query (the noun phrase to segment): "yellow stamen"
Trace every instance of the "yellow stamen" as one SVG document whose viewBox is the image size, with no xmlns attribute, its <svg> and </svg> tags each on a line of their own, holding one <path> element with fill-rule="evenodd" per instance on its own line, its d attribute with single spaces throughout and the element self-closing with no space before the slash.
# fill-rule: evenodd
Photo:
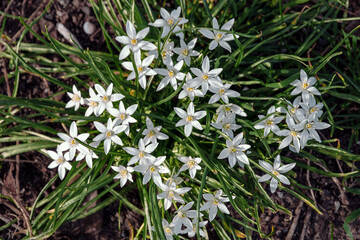
<svg viewBox="0 0 360 240">
<path fill-rule="evenodd" d="M 134 37 L 131 41 L 132 46 L 133 45 L 137 44 L 137 41 Z"/>
<path fill-rule="evenodd" d="M 222 38 L 222 34 L 218 33 L 216 35 L 216 39 L 219 40 Z"/>
<path fill-rule="evenodd" d="M 174 196 L 174 192 L 173 191 L 169 191 L 168 194 L 168 198 L 173 198 Z"/>
<path fill-rule="evenodd" d="M 292 114 L 294 114 L 296 110 L 296 108 L 293 108 L 290 110 Z"/>
<path fill-rule="evenodd" d="M 109 101 L 109 97 L 106 95 L 104 96 L 103 96 L 102 100 L 105 102 Z"/>
<path fill-rule="evenodd" d="M 188 93 L 189 92 L 193 92 L 194 90 L 194 88 L 187 88 Z"/>
<path fill-rule="evenodd" d="M 299 134 L 297 132 L 293 131 L 291 131 L 290 134 L 291 136 L 295 137 Z"/>
<path fill-rule="evenodd" d="M 170 18 L 167 22 L 168 25 L 172 25 L 174 22 L 173 18 Z"/>
<path fill-rule="evenodd" d="M 268 119 L 267 121 L 266 119 L 265 125 L 270 126 L 271 126 L 275 123 L 270 119 Z"/>
<path fill-rule="evenodd" d="M 203 80 L 207 81 L 209 77 L 206 73 L 205 75 L 203 75 L 202 79 L 203 77 Z"/>
<path fill-rule="evenodd" d="M 168 74 L 170 77 L 174 77 L 175 74 L 174 71 L 173 72 L 172 70 L 168 72 Z"/>
<path fill-rule="evenodd" d="M 155 135 L 154 131 L 150 131 L 147 136 L 150 137 L 154 136 Z"/>
<path fill-rule="evenodd" d="M 123 179 L 124 178 L 125 178 L 127 174 L 127 170 L 123 169 L 119 171 L 119 172 Z"/>
<path fill-rule="evenodd" d="M 152 173 L 156 171 L 156 170 L 155 166 L 151 166 L 150 169 L 151 174 Z"/>
<path fill-rule="evenodd" d="M 213 202 L 214 205 L 218 205 L 219 203 L 218 199 L 214 199 Z"/>
<path fill-rule="evenodd" d="M 139 155 L 140 158 L 142 158 L 146 155 L 142 152 L 140 152 Z"/>
<path fill-rule="evenodd" d="M 106 134 L 106 135 L 109 139 L 112 135 L 112 131 L 107 131 Z"/>
<path fill-rule="evenodd" d="M 304 89 L 307 89 L 309 87 L 310 83 L 306 82 L 305 81 L 302 85 L 303 90 Z"/>
<path fill-rule="evenodd" d="M 280 174 L 276 171 L 272 171 L 272 173 L 276 176 L 278 176 Z"/>
<path fill-rule="evenodd" d="M 126 118 L 126 114 L 122 114 L 124 113 L 120 114 L 119 118 L 122 120 L 124 120 Z"/>
<path fill-rule="evenodd" d="M 185 56 L 189 55 L 188 54 L 188 49 L 186 48 L 184 49 L 183 49 L 181 53 Z"/>
<path fill-rule="evenodd" d="M 142 66 L 138 66 L 140 67 L 137 67 L 137 69 L 139 73 L 143 71 L 143 70 Z"/>
<path fill-rule="evenodd" d="M 57 159 L 57 163 L 60 164 L 64 162 L 64 159 L 60 157 L 60 158 Z"/>
<path fill-rule="evenodd" d="M 305 126 L 305 128 L 309 129 L 313 126 L 312 125 L 311 123 L 307 123 Z"/>
<path fill-rule="evenodd" d="M 225 126 L 223 126 L 225 130 L 227 130 L 231 129 L 231 124 L 229 123 L 225 124 L 223 125 Z"/>
<path fill-rule="evenodd" d="M 195 161 L 193 160 L 191 160 L 187 162 L 187 165 L 189 169 L 192 169 L 195 165 Z"/>
<path fill-rule="evenodd" d="M 220 88 L 218 92 L 221 96 L 222 95 L 225 93 L 225 89 L 221 88 Z"/>
<path fill-rule="evenodd" d="M 73 95 L 72 100 L 77 102 L 80 101 L 80 97 L 76 94 L 74 94 L 74 97 Z"/>
<path fill-rule="evenodd" d="M 235 147 L 233 147 L 229 150 L 231 150 L 231 152 L 235 153 L 237 151 Z"/>
</svg>

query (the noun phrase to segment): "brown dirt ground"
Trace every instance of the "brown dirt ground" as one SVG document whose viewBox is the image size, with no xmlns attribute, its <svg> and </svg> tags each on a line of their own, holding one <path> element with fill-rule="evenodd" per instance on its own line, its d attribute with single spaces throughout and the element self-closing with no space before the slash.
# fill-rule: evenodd
<svg viewBox="0 0 360 240">
<path fill-rule="evenodd" d="M 298 168 L 296 179 L 299 183 L 321 189 L 321 192 L 314 191 L 314 195 L 318 208 L 322 211 L 323 215 L 318 214 L 305 204 L 301 204 L 298 199 L 284 192 L 279 191 L 272 195 L 273 200 L 293 212 L 293 218 L 281 212 L 274 214 L 267 210 L 261 213 L 262 229 L 265 233 L 270 233 L 274 227 L 273 239 L 281 240 L 285 239 L 291 228 L 295 228 L 291 239 L 329 239 L 332 231 L 334 239 L 348 239 L 342 227 L 347 215 L 359 207 L 358 196 L 348 193 L 341 195 L 342 189 L 336 184 L 336 180 L 318 175 Z M 0 163 L 0 190 L 2 195 L 12 195 L 24 209 L 31 206 L 44 185 L 55 175 L 57 171 L 48 171 L 47 166 L 51 160 L 35 152 L 18 155 L 20 162 L 19 166 L 9 160 Z M 142 217 L 123 207 L 119 217 L 118 210 L 118 203 L 114 202 L 99 212 L 82 220 L 65 224 L 53 235 L 51 239 L 128 239 L 131 226 L 135 229 L 139 228 L 142 222 Z M 88 47 L 94 50 L 101 50 L 105 44 L 100 31 L 96 32 L 90 37 L 83 32 L 82 25 L 87 20 L 96 24 L 96 20 L 91 11 L 90 5 L 81 0 L 57 0 L 42 20 L 34 26 L 34 30 L 38 32 L 44 31 L 46 24 L 52 37 L 63 42 L 67 42 L 55 29 L 56 22 L 61 22 L 78 38 L 84 48 Z M 22 212 L 6 199 L 0 198 L 0 226 L 19 216 L 20 221 L 4 231 L 0 232 L 0 238 L 7 239 L 21 239 L 26 228 Z M 60 90 L 59 88 L 35 76 L 27 74 L 22 74 L 18 96 L 28 98 L 45 97 Z M 30 17 L 39 6 L 48 1 L 34 0 L 14 1 L 6 12 L 17 16 Z M 21 29 L 20 23 L 15 20 L 7 19 L 5 34 L 12 37 Z M 327 159 L 328 165 L 333 172 L 352 171 L 349 167 L 341 162 L 337 162 L 333 159 Z M 360 239 L 360 219 L 356 219 L 350 226 L 356 239 Z M 350 131 L 345 134 L 335 131 L 335 136 L 342 134 L 341 143 L 346 143 L 351 135 Z M 134 191 L 129 200 L 137 206 L 142 206 Z M 0 85 L 0 94 L 7 94 L 7 87 L 5 83 Z M 23 42 L 36 42 L 36 39 L 28 34 Z M 0 10 L 4 11 L 7 6 L 7 1 L 1 1 Z M 8 65 L 8 61 L 0 58 L 0 64 Z M 20 183 L 16 184 L 16 171 L 20 176 Z M 304 193 L 312 199 L 312 192 L 308 190 Z M 65 101 L 65 96 L 63 95 L 58 97 L 58 101 Z M 23 110 L 20 114 L 29 114 L 32 110 Z M 348 179 L 346 185 L 350 185 L 356 180 Z M 359 148 L 354 146 L 353 151 L 359 155 Z M 10 80 L 9 85 L 11 91 L 14 86 Z M 260 239 L 255 233 L 253 239 Z M 353 188 L 360 184 L 355 182 Z M 326 160 L 326 156 L 318 156 Z M 56 61 L 55 55 L 52 60 Z M 120 220 L 120 231 L 118 224 Z M 52 189 L 56 187 L 56 182 Z M 209 232 L 214 232 L 209 228 Z"/>
</svg>

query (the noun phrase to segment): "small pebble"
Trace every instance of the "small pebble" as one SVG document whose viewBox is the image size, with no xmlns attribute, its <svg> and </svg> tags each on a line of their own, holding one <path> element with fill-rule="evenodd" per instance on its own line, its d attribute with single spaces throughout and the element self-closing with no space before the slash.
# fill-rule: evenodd
<svg viewBox="0 0 360 240">
<path fill-rule="evenodd" d="M 84 32 L 89 35 L 90 35 L 95 32 L 95 27 L 96 29 L 95 25 L 90 22 L 85 22 L 83 26 Z"/>
</svg>

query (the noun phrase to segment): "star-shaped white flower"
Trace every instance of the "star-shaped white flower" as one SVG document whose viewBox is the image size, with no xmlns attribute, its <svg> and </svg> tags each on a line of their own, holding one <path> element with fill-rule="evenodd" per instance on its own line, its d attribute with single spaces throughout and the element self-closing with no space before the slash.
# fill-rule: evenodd
<svg viewBox="0 0 360 240">
<path fill-rule="evenodd" d="M 151 55 L 147 57 L 143 60 L 141 62 L 141 56 L 140 51 L 134 53 L 134 58 L 136 69 L 138 73 L 138 77 L 140 86 L 144 89 L 146 88 L 146 76 L 153 76 L 157 74 L 154 70 L 149 67 L 149 66 L 152 62 L 153 61 L 155 56 Z M 122 65 L 123 67 L 131 72 L 127 78 L 127 80 L 131 80 L 136 78 L 136 73 L 132 62 L 123 62 Z"/>
<path fill-rule="evenodd" d="M 63 180 L 65 176 L 66 170 L 71 170 L 72 166 L 71 165 L 68 161 L 72 160 L 70 158 L 69 152 L 66 152 L 64 156 L 63 153 L 58 147 L 56 151 L 58 152 L 56 152 L 48 150 L 47 152 L 48 154 L 53 160 L 49 165 L 48 168 L 51 169 L 58 167 L 58 173 L 61 180 Z"/>
<path fill-rule="evenodd" d="M 179 62 L 174 66 L 172 61 L 169 61 L 167 64 L 167 69 L 159 69 L 161 68 L 154 69 L 157 73 L 163 76 L 165 76 L 161 81 L 158 86 L 156 90 L 156 91 L 160 91 L 161 90 L 170 83 L 174 90 L 176 90 L 178 86 L 177 81 L 177 80 L 181 80 L 181 81 L 185 78 L 185 74 L 181 72 L 180 71 L 183 65 L 184 61 L 183 60 Z"/>
<path fill-rule="evenodd" d="M 231 19 L 223 25 L 219 31 L 216 30 L 212 31 L 206 29 L 202 29 L 198 31 L 209 39 L 212 39 L 211 44 L 210 42 L 209 50 L 213 50 L 214 49 L 219 45 L 230 52 L 231 52 L 231 48 L 229 44 L 226 42 L 229 41 L 234 40 L 234 36 L 233 34 L 227 34 L 226 32 L 220 31 L 222 30 L 229 31 L 233 25 L 235 20 Z M 217 19 L 214 17 L 212 21 L 213 29 L 219 29 L 219 25 Z M 235 36 L 238 37 L 236 34 Z"/>
<path fill-rule="evenodd" d="M 136 104 L 129 106 L 126 110 L 122 100 L 119 105 L 119 109 L 111 108 L 107 111 L 113 116 L 116 117 L 115 122 L 116 120 L 116 125 L 121 124 L 126 126 L 126 129 L 123 131 L 128 135 L 129 135 L 130 127 L 129 129 L 129 124 L 132 123 L 136 123 L 137 121 L 136 119 L 132 117 L 138 106 L 138 104 Z"/>
<path fill-rule="evenodd" d="M 144 162 L 134 167 L 134 171 L 140 172 L 144 175 L 143 180 L 143 185 L 147 184 L 148 183 L 151 178 L 155 184 L 159 187 L 163 186 L 162 185 L 162 182 L 160 174 L 170 173 L 170 171 L 167 166 L 160 165 L 165 161 L 166 157 L 167 156 L 161 156 L 154 159 L 145 159 Z"/>
<path fill-rule="evenodd" d="M 226 142 L 227 148 L 223 149 L 219 156 L 217 157 L 220 159 L 228 158 L 231 169 L 235 164 L 237 160 L 238 162 L 241 167 L 245 166 L 242 164 L 249 164 L 249 162 L 248 158 L 244 152 L 251 147 L 250 145 L 246 144 L 242 144 L 243 140 L 243 133 L 239 133 L 233 140 L 226 140 Z"/>
<path fill-rule="evenodd" d="M 201 169 L 201 167 L 199 165 L 200 161 L 201 163 L 201 158 L 193 158 L 190 156 L 188 157 L 179 157 L 178 159 L 185 164 L 179 169 L 179 172 L 187 170 L 189 170 L 190 176 L 192 178 L 194 178 L 196 174 L 196 171 Z"/>
<path fill-rule="evenodd" d="M 200 53 L 192 49 L 196 46 L 195 45 L 197 40 L 197 38 L 196 38 L 192 40 L 187 44 L 185 43 L 183 39 L 180 39 L 180 48 L 174 48 L 174 52 L 178 54 L 179 55 L 177 59 L 177 61 L 179 61 L 184 60 L 187 66 L 190 66 L 191 62 L 191 57 L 198 56 Z"/>
<path fill-rule="evenodd" d="M 242 127 L 241 126 L 236 124 L 235 118 L 235 114 L 230 114 L 230 115 L 225 117 L 219 122 L 211 123 L 211 125 L 217 129 L 219 129 L 228 136 L 232 139 L 234 136 L 234 131 L 235 131 Z"/>
<path fill-rule="evenodd" d="M 197 129 L 201 130 L 203 129 L 201 125 L 198 120 L 202 118 L 206 115 L 206 111 L 203 111 L 195 112 L 193 102 L 190 102 L 186 112 L 180 108 L 174 107 L 174 109 L 177 115 L 182 119 L 176 123 L 176 127 L 182 126 L 186 125 L 184 130 L 186 138 L 187 137 L 189 137 L 192 131 L 193 127 L 197 128 Z"/>
<path fill-rule="evenodd" d="M 167 210 L 170 208 L 173 201 L 185 204 L 185 202 L 180 195 L 182 195 L 191 190 L 191 188 L 190 187 L 178 188 L 175 182 L 171 182 L 170 184 L 162 184 L 160 188 L 161 188 L 163 192 L 157 195 L 157 199 L 164 199 L 164 209 Z"/>
<path fill-rule="evenodd" d="M 165 219 L 163 219 L 162 222 L 162 226 L 165 234 L 166 240 L 173 240 L 173 234 L 174 234 L 173 232 L 174 228 L 173 224 L 169 224 L 167 220 Z"/>
<path fill-rule="evenodd" d="M 324 104 L 320 102 L 315 104 L 310 104 L 310 105 L 300 102 L 300 104 L 303 110 L 302 112 L 307 118 L 311 118 L 311 115 L 315 115 L 315 118 L 318 119 L 322 116 L 323 112 L 322 110 L 321 110 L 324 105 Z"/>
<path fill-rule="evenodd" d="M 90 134 L 88 133 L 78 134 L 78 129 L 75 121 L 71 123 L 70 128 L 69 135 L 63 133 L 59 133 L 57 134 L 64 142 L 60 144 L 59 148 L 62 152 L 63 151 L 69 150 L 70 158 L 71 159 L 73 159 L 77 150 L 82 151 L 82 150 L 86 150 L 86 147 L 85 147 L 78 142 L 78 140 L 85 142 L 87 138 L 88 138 Z"/>
<path fill-rule="evenodd" d="M 303 130 L 300 135 L 300 142 L 301 148 L 305 147 L 308 140 L 313 139 L 320 143 L 321 143 L 321 139 L 319 135 L 316 130 L 322 130 L 330 127 L 331 125 L 327 123 L 321 122 L 320 123 L 316 115 L 317 114 L 310 114 L 307 119 L 306 119 L 300 123 L 303 125 Z"/>
<path fill-rule="evenodd" d="M 300 123 L 301 124 L 296 124 L 294 119 L 288 114 L 287 114 L 286 118 L 286 122 L 289 129 L 285 129 L 275 132 L 276 135 L 281 136 L 286 136 L 282 141 L 280 144 L 279 149 L 282 149 L 290 145 L 292 141 L 297 152 L 300 152 L 300 131 L 303 130 L 304 126 L 304 122 Z"/>
<path fill-rule="evenodd" d="M 107 110 L 114 107 L 112 102 L 118 101 L 124 98 L 124 96 L 123 95 L 118 93 L 114 94 L 112 93 L 113 89 L 113 83 L 111 83 L 107 88 L 105 92 L 105 90 L 101 85 L 97 84 L 95 84 L 95 88 L 97 91 L 98 92 L 97 99 L 96 99 L 99 104 L 98 105 L 98 113 L 101 114 L 105 109 Z"/>
<path fill-rule="evenodd" d="M 150 143 L 157 143 L 157 139 L 161 140 L 165 140 L 169 138 L 167 135 L 161 132 L 160 131 L 162 127 L 163 126 L 157 126 L 155 127 L 153 123 L 149 117 L 146 117 L 146 126 L 147 128 L 143 131 L 142 135 L 146 135 L 145 136 L 143 140 L 145 144 L 146 145 Z"/>
<path fill-rule="evenodd" d="M 144 163 L 145 159 L 149 159 L 153 160 L 156 158 L 150 154 L 157 148 L 158 144 L 159 143 L 153 143 L 146 146 L 143 139 L 140 139 L 138 143 L 138 148 L 128 147 L 124 147 L 123 149 L 128 153 L 131 155 L 133 155 L 133 157 L 129 160 L 128 165 L 131 165 L 137 163 L 140 159 L 140 164 Z"/>
<path fill-rule="evenodd" d="M 216 111 L 217 116 L 216 121 L 216 123 L 218 123 L 224 119 L 226 117 L 230 116 L 231 114 L 235 114 L 244 117 L 248 116 L 247 115 L 244 111 L 244 109 L 237 105 L 231 103 L 229 104 L 221 105 Z"/>
<path fill-rule="evenodd" d="M 163 43 L 160 43 L 160 46 L 159 51 L 161 51 L 161 56 L 164 64 L 165 64 L 170 61 L 172 61 L 171 58 L 174 54 L 173 50 L 174 48 L 174 42 L 167 42 L 163 48 Z M 159 53 L 157 49 L 148 52 L 149 55 L 154 55 L 157 60 Z"/>
<path fill-rule="evenodd" d="M 275 175 L 283 184 L 290 185 L 290 183 L 287 177 L 281 174 L 290 171 L 294 166 L 295 168 L 296 163 L 287 164 L 280 167 L 281 163 L 280 159 L 280 155 L 276 155 L 274 163 L 274 166 L 264 161 L 260 160 L 259 164 L 268 171 Z M 267 181 L 271 179 L 270 184 L 270 190 L 273 194 L 276 190 L 278 185 L 278 180 L 274 178 L 270 175 L 266 174 L 259 178 L 258 182 L 263 182 Z"/>
<path fill-rule="evenodd" d="M 173 27 L 173 34 L 174 32 L 176 36 L 178 36 L 182 39 L 184 38 L 184 34 L 182 32 L 178 32 L 182 29 L 179 26 L 188 22 L 188 20 L 180 17 L 181 13 L 181 7 L 176 8 L 178 9 L 172 11 L 170 15 L 169 12 L 163 8 L 160 9 L 160 13 L 163 19 L 158 19 L 153 23 L 149 23 L 150 26 L 159 27 L 163 27 L 163 32 L 162 30 L 161 38 L 163 38 L 168 35 L 168 34 Z"/>
<path fill-rule="evenodd" d="M 193 80 L 191 75 L 192 74 L 188 73 L 186 75 L 186 81 L 183 85 L 183 89 L 179 94 L 178 98 L 181 99 L 186 98 L 184 97 L 189 97 L 191 101 L 193 101 L 195 96 L 200 97 L 204 97 L 204 95 L 201 90 L 196 89 L 199 87 L 191 87 L 192 81 Z"/>
<path fill-rule="evenodd" d="M 189 209 L 193 206 L 194 202 L 190 202 L 185 205 L 181 206 L 176 212 L 176 214 L 172 221 L 172 223 L 174 226 L 174 233 L 177 234 L 182 233 L 182 229 L 181 231 L 183 224 L 186 228 L 190 229 L 193 229 L 192 221 L 188 218 L 195 218 L 197 215 L 197 211 L 195 210 L 191 210 Z"/>
<path fill-rule="evenodd" d="M 196 234 L 197 228 L 197 218 L 192 219 L 193 229 L 186 229 L 185 232 L 187 232 L 189 238 L 193 238 Z M 201 228 L 205 226 L 208 222 L 209 221 L 202 221 L 200 222 L 199 223 L 199 232 L 200 236 L 204 237 L 205 239 L 205 233 Z"/>
<path fill-rule="evenodd" d="M 96 94 L 94 90 L 90 87 L 89 90 L 90 98 L 88 98 L 86 99 L 86 103 L 88 106 L 88 108 L 85 113 L 85 116 L 89 116 L 93 113 L 96 115 L 94 116 L 98 116 L 100 115 L 99 108 L 99 102 L 97 101 L 101 100 Z"/>
<path fill-rule="evenodd" d="M 81 92 L 77 90 L 76 86 L 74 84 L 73 86 L 73 93 L 67 92 L 68 96 L 72 99 L 66 104 L 65 108 L 70 108 L 75 106 L 75 111 L 77 111 L 79 107 L 79 106 L 84 104 L 84 100 L 81 96 Z"/>
<path fill-rule="evenodd" d="M 316 82 L 316 81 L 315 77 L 311 77 L 309 78 L 304 70 L 300 70 L 300 80 L 298 79 L 291 83 L 291 85 L 296 86 L 290 94 L 293 95 L 298 95 L 300 92 L 302 95 L 302 101 L 307 104 L 311 104 L 315 106 L 316 102 L 314 95 L 321 95 L 321 93 L 313 86 Z"/>
<path fill-rule="evenodd" d="M 261 121 L 255 125 L 254 126 L 255 129 L 264 129 L 264 137 L 266 137 L 270 132 L 270 130 L 276 134 L 280 129 L 279 128 L 277 125 L 279 123 L 285 118 L 283 117 L 276 117 L 276 115 L 274 114 L 264 120 Z M 268 109 L 267 114 L 268 115 L 275 113 L 275 106 L 273 106 Z M 258 115 L 259 119 L 262 119 L 266 117 L 263 115 Z"/>
<path fill-rule="evenodd" d="M 208 103 L 211 104 L 216 102 L 220 100 L 220 99 L 223 100 L 227 105 L 229 102 L 229 97 L 235 98 L 240 96 L 241 95 L 237 92 L 233 90 L 230 90 L 231 84 L 227 84 L 220 86 L 221 85 L 213 86 L 209 86 L 209 91 L 215 94 L 210 98 Z"/>
<path fill-rule="evenodd" d="M 123 145 L 122 141 L 117 135 L 126 129 L 126 126 L 122 125 L 117 126 L 116 123 L 115 125 L 116 121 L 112 121 L 110 117 L 107 122 L 107 126 L 106 126 L 99 122 L 95 121 L 94 124 L 97 130 L 101 133 L 94 138 L 93 141 L 95 141 L 95 142 L 104 140 L 104 148 L 105 154 L 109 154 L 107 153 L 109 152 L 111 147 L 111 143 L 113 142 L 118 145 Z"/>
<path fill-rule="evenodd" d="M 119 173 L 113 178 L 116 179 L 120 179 L 120 187 L 123 187 L 129 179 L 130 182 L 134 182 L 133 181 L 131 173 L 134 171 L 133 167 L 127 166 L 128 167 L 120 166 L 111 166 L 111 168 L 115 171 Z"/>
<path fill-rule="evenodd" d="M 230 201 L 228 197 L 223 197 L 222 194 L 222 190 L 217 190 L 215 193 L 215 195 L 211 194 L 203 194 L 203 198 L 207 201 L 200 209 L 200 211 L 204 211 L 205 210 L 210 209 L 209 216 L 209 221 L 211 222 L 216 216 L 218 209 L 222 212 L 226 214 L 230 214 L 230 213 L 224 203 L 224 202 L 228 202 Z"/>
<path fill-rule="evenodd" d="M 121 51 L 119 55 L 119 60 L 122 60 L 126 58 L 130 54 L 130 50 L 134 53 L 138 51 L 139 51 L 139 49 L 143 50 L 148 51 L 156 49 L 155 45 L 147 41 L 143 40 L 149 32 L 149 27 L 146 28 L 136 33 L 136 30 L 133 24 L 128 20 L 126 24 L 126 32 L 128 36 L 117 36 L 115 39 L 119 42 L 125 45 Z"/>
<path fill-rule="evenodd" d="M 80 151 L 80 152 L 76 158 L 76 161 L 79 161 L 85 158 L 86 160 L 86 162 L 89 168 L 92 168 L 93 164 L 93 159 L 97 159 L 99 157 L 96 154 L 92 149 L 87 148 L 85 149 Z M 92 147 L 97 148 L 100 142 L 93 142 L 89 144 Z"/>
<path fill-rule="evenodd" d="M 209 87 L 209 83 L 212 86 L 222 86 L 222 82 L 218 77 L 218 75 L 222 72 L 222 68 L 219 68 L 210 70 L 210 62 L 208 57 L 206 56 L 203 60 L 202 64 L 202 68 L 201 70 L 197 68 L 192 68 L 190 69 L 194 75 L 196 75 L 197 76 L 193 79 L 192 86 L 195 87 L 201 86 L 203 94 L 206 95 L 207 92 Z"/>
</svg>

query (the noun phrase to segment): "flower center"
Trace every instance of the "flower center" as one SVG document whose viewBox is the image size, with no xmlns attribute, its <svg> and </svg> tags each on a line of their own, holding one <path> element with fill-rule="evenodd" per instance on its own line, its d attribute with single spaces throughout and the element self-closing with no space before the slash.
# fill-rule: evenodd
<svg viewBox="0 0 360 240">
<path fill-rule="evenodd" d="M 312 128 L 312 124 L 311 123 L 307 123 L 305 126 L 306 129 L 308 129 Z"/>
<path fill-rule="evenodd" d="M 164 230 L 166 235 L 172 234 L 172 232 L 170 228 L 169 227 L 165 227 Z"/>
<path fill-rule="evenodd" d="M 225 93 L 225 89 L 221 88 L 220 88 L 218 92 L 220 94 L 218 95 L 223 95 Z"/>
<path fill-rule="evenodd" d="M 70 141 L 70 145 L 76 145 L 77 143 L 75 139 L 73 139 Z"/>
<path fill-rule="evenodd" d="M 175 74 L 174 71 L 173 72 L 172 70 L 168 72 L 168 74 L 170 77 L 174 77 Z"/>
<path fill-rule="evenodd" d="M 189 55 L 188 54 L 188 49 L 186 48 L 184 49 L 183 49 L 181 53 L 185 56 Z"/>
<path fill-rule="evenodd" d="M 78 102 L 80 101 L 80 97 L 76 94 L 74 94 L 74 96 L 72 98 L 73 101 Z"/>
<path fill-rule="evenodd" d="M 271 172 L 276 176 L 280 175 L 279 174 L 278 172 L 274 170 L 274 171 Z"/>
<path fill-rule="evenodd" d="M 134 38 L 132 39 L 131 40 L 131 44 L 133 45 L 137 44 L 137 40 Z"/>
<path fill-rule="evenodd" d="M 93 101 L 90 101 L 90 105 L 93 107 L 96 107 L 97 106 L 97 102 Z"/>
<path fill-rule="evenodd" d="M 236 151 L 237 151 L 235 147 L 232 147 L 230 150 L 231 152 L 236 153 Z"/>
<path fill-rule="evenodd" d="M 298 133 L 292 130 L 290 133 L 291 136 L 296 137 L 298 136 Z"/>
<path fill-rule="evenodd" d="M 229 123 L 225 124 L 224 123 L 223 128 L 226 130 L 230 130 L 231 128 L 231 124 Z"/>
<path fill-rule="evenodd" d="M 193 160 L 191 160 L 187 162 L 187 165 L 189 169 L 192 169 L 195 165 L 195 161 Z"/>
<path fill-rule="evenodd" d="M 161 54 L 164 60 L 165 58 L 166 60 L 167 51 L 168 50 L 163 50 Z"/>
<path fill-rule="evenodd" d="M 137 67 L 138 72 L 141 73 L 143 71 L 143 67 L 142 66 L 138 66 L 140 67 Z"/>
<path fill-rule="evenodd" d="M 174 192 L 173 191 L 169 191 L 168 194 L 168 198 L 173 198 L 174 196 Z"/>
<path fill-rule="evenodd" d="M 58 165 L 59 164 L 63 164 L 61 163 L 65 162 L 64 159 L 65 158 L 59 157 L 57 160 Z"/>
<path fill-rule="evenodd" d="M 275 123 L 270 119 L 269 119 L 264 123 L 266 124 L 264 125 L 271 126 Z"/>
<path fill-rule="evenodd" d="M 141 158 L 145 157 L 145 155 L 142 151 L 141 153 L 140 151 L 139 156 Z"/>
<path fill-rule="evenodd" d="M 204 81 L 207 81 L 209 77 L 207 74 L 204 74 L 202 77 Z"/>
<path fill-rule="evenodd" d="M 108 102 L 109 101 L 109 97 L 106 95 L 102 97 L 102 99 L 104 102 Z"/>
<path fill-rule="evenodd" d="M 231 111 L 231 107 L 227 106 L 226 105 L 225 110 L 226 112 L 230 112 Z"/>
<path fill-rule="evenodd" d="M 150 168 L 150 172 L 153 173 L 156 171 L 156 167 L 155 166 L 151 166 Z"/>
<path fill-rule="evenodd" d="M 127 170 L 123 169 L 122 168 L 119 172 L 123 179 L 124 178 L 125 178 L 127 174 Z"/>
<path fill-rule="evenodd" d="M 193 121 L 193 117 L 191 116 L 187 116 L 186 121 L 189 122 Z"/>
<path fill-rule="evenodd" d="M 112 131 L 107 131 L 106 133 L 106 137 L 109 138 L 113 137 L 112 136 Z"/>
<path fill-rule="evenodd" d="M 149 131 L 148 136 L 149 137 L 153 137 L 155 135 L 154 131 Z"/>
<path fill-rule="evenodd" d="M 168 25 L 172 25 L 174 22 L 173 18 L 170 18 L 167 22 Z"/>
<path fill-rule="evenodd" d="M 306 82 L 305 81 L 302 85 L 303 90 L 304 89 L 307 89 L 309 87 L 310 83 Z"/>
<path fill-rule="evenodd" d="M 219 200 L 215 198 L 213 200 L 213 204 L 217 206 L 219 204 Z"/>
<path fill-rule="evenodd" d="M 222 38 L 222 34 L 218 33 L 217 33 L 215 37 L 217 39 L 215 40 L 220 40 Z"/>
<path fill-rule="evenodd" d="M 290 110 L 293 115 L 297 109 L 295 108 L 293 108 Z"/>
<path fill-rule="evenodd" d="M 312 113 L 316 111 L 317 111 L 319 110 L 315 107 L 314 106 L 311 110 L 310 108 L 310 113 Z"/>
<path fill-rule="evenodd" d="M 126 114 L 122 113 L 122 115 L 121 113 L 119 117 L 122 121 L 123 120 L 126 118 Z"/>
<path fill-rule="evenodd" d="M 194 88 L 187 88 L 188 93 L 189 92 L 193 92 L 194 90 Z"/>
</svg>

